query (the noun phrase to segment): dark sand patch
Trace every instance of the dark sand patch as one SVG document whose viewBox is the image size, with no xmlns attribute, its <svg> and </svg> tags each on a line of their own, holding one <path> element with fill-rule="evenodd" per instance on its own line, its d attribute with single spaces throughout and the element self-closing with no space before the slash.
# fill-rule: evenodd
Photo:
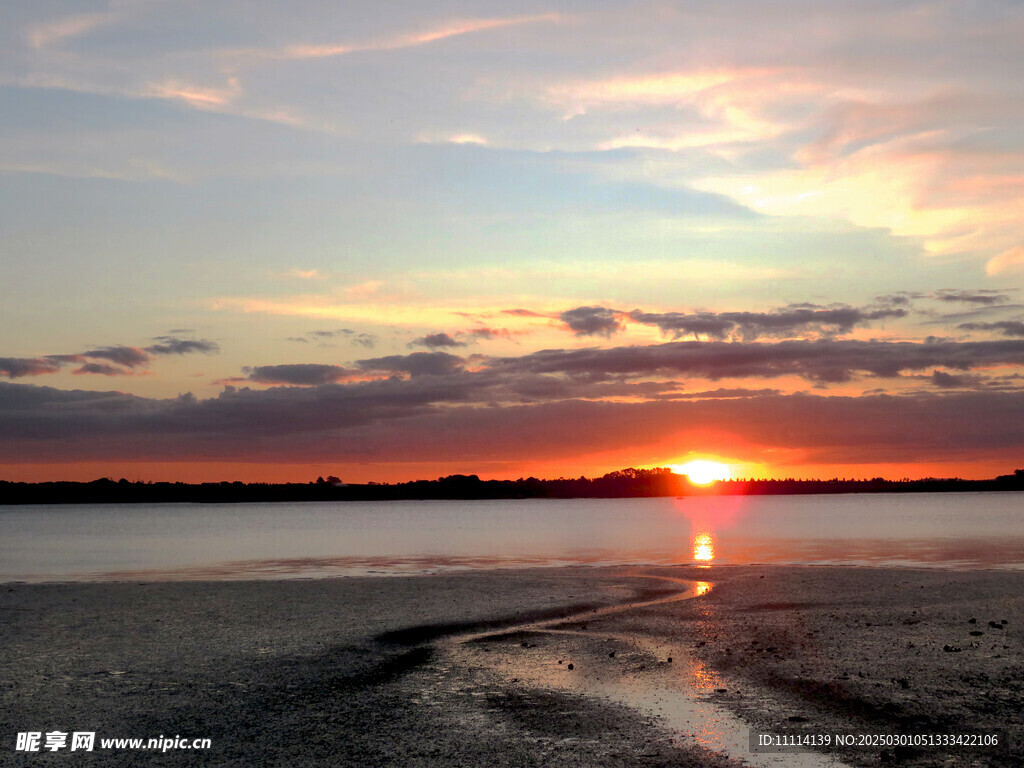
<svg viewBox="0 0 1024 768">
<path fill-rule="evenodd" d="M 158 766 L 576 766 L 699 765 L 686 749 L 655 738 L 650 719 L 587 699 L 551 695 L 537 699 L 529 717 L 516 703 L 531 694 L 483 669 L 464 669 L 441 661 L 428 641 L 450 632 L 510 625 L 525 616 L 548 618 L 651 594 L 651 582 L 588 569 L 555 569 L 403 578 L 370 578 L 291 582 L 147 583 L 4 585 L 0 595 L 0 731 L 0 765 L 29 765 L 44 760 L 82 766 L 139 764 Z M 96 731 L 99 737 L 181 736 L 213 739 L 211 751 L 14 753 L 16 732 Z M 536 723 L 560 722 L 561 728 L 537 730 Z"/>
<path fill-rule="evenodd" d="M 572 568 L 468 573 L 426 577 L 337 579 L 317 581 L 121 584 L 6 585 L 0 589 L 0 764 L 204 766 L 686 766 L 730 764 L 695 747 L 686 734 L 668 732 L 649 716 L 614 703 L 511 679 L 496 660 L 504 655 L 518 663 L 655 687 L 680 675 L 713 672 L 723 681 L 710 695 L 762 727 L 777 730 L 916 732 L 926 729 L 996 730 L 1011 741 L 996 751 L 852 751 L 843 758 L 857 765 L 879 765 L 883 755 L 908 766 L 1023 766 L 1024 708 L 1024 574 L 817 568 L 653 568 L 643 572 L 715 582 L 715 590 L 699 598 L 562 624 L 567 633 L 520 631 L 523 622 L 667 594 L 667 585 L 609 569 Z M 15 732 L 95 730 L 102 736 L 181 736 L 213 738 L 210 752 L 15 754 Z M 495 636 L 454 654 L 446 644 L 453 633 L 495 629 Z"/>
</svg>

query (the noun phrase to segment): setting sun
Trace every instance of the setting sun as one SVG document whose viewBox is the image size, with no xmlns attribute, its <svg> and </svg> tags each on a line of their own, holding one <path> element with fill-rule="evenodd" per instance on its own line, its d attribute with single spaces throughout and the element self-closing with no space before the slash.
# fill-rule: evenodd
<svg viewBox="0 0 1024 768">
<path fill-rule="evenodd" d="M 728 465 L 706 460 L 696 460 L 680 465 L 673 465 L 669 467 L 674 473 L 686 475 L 692 484 L 706 485 L 719 480 L 727 480 L 731 478 L 731 473 Z"/>
</svg>

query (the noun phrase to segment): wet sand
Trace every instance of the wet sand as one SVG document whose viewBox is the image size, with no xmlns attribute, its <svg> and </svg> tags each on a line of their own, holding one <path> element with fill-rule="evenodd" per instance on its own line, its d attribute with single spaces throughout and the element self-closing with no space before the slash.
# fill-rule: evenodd
<svg viewBox="0 0 1024 768">
<path fill-rule="evenodd" d="M 179 736 L 212 739 L 209 751 L 57 753 L 44 758 L 53 764 L 179 766 L 725 766 L 739 763 L 715 751 L 718 737 L 740 725 L 780 733 L 996 733 L 998 748 L 856 748 L 837 754 L 846 765 L 1013 766 L 1024 764 L 1024 574 L 838 568 L 718 567 L 626 569 L 578 568 L 477 572 L 417 577 L 282 581 L 2 585 L 0 594 L 0 765 L 36 765 L 43 756 L 13 751 L 17 731 L 97 731 L 97 738 Z M 691 587 L 657 576 L 714 584 L 708 593 L 683 601 Z M 735 750 L 730 755 L 752 762 L 771 758 Z"/>
</svg>

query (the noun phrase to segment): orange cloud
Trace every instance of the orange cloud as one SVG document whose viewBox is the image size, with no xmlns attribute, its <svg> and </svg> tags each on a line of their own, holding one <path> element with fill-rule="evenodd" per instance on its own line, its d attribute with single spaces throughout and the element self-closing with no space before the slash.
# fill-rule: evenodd
<svg viewBox="0 0 1024 768">
<path fill-rule="evenodd" d="M 272 56 L 276 58 L 291 59 L 309 59 L 333 57 L 361 51 L 389 51 L 418 46 L 445 39 L 490 29 L 546 21 L 553 21 L 559 18 L 559 14 L 544 14 L 531 16 L 484 19 L 450 20 L 435 28 L 416 33 L 410 33 L 359 44 L 301 44 L 288 46 Z"/>
<path fill-rule="evenodd" d="M 192 106 L 203 107 L 218 107 L 226 105 L 240 95 L 241 91 L 237 78 L 230 78 L 226 88 L 215 88 L 203 87 L 185 83 L 177 80 L 169 80 L 151 87 L 151 95 L 160 98 L 183 100 Z"/>
<path fill-rule="evenodd" d="M 1016 246 L 1001 253 L 997 256 L 991 259 L 986 266 L 986 272 L 990 275 L 994 275 L 1010 271 L 1016 271 L 1024 269 L 1024 246 Z"/>
</svg>

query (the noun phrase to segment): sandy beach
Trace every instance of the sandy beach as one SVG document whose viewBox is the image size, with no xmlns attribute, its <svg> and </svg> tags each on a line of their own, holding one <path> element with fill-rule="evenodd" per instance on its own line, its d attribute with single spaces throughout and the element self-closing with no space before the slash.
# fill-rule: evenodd
<svg viewBox="0 0 1024 768">
<path fill-rule="evenodd" d="M 985 571 L 968 572 L 810 567 L 574 568 L 470 572 L 419 577 L 230 582 L 5 584 L 0 591 L 0 727 L 0 764 L 231 766 L 661 766 L 804 765 L 1015 766 L 1024 763 L 1024 653 L 1024 573 Z M 760 734 L 876 736 L 874 744 L 801 755 L 749 751 L 749 728 Z M 14 751 L 17 732 L 97 732 L 96 749 L 40 754 Z M 209 750 L 136 751 L 98 748 L 101 737 L 152 738 L 210 738 Z M 898 746 L 891 736 L 995 734 L 998 746 Z"/>
</svg>

